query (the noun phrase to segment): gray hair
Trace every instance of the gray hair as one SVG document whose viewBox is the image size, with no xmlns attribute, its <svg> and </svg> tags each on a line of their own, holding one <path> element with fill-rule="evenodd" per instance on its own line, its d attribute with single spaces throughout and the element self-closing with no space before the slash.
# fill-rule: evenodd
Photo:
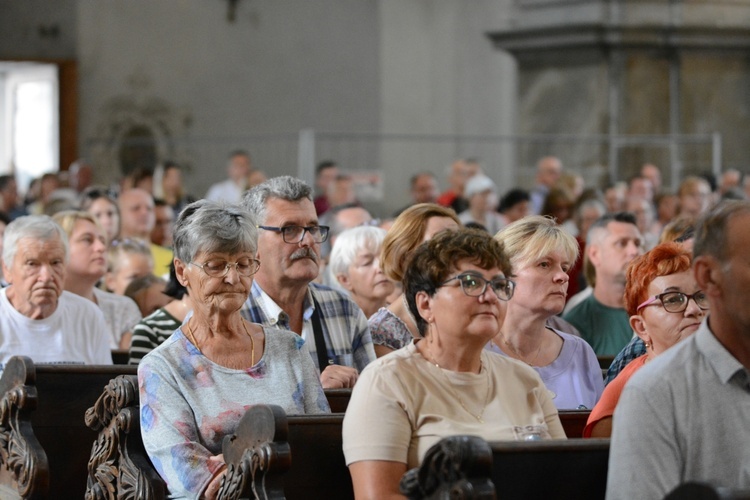
<svg viewBox="0 0 750 500">
<path fill-rule="evenodd" d="M 386 230 L 373 226 L 360 226 L 354 228 L 343 230 L 337 238 L 332 250 L 330 258 L 330 268 L 333 276 L 344 275 L 349 275 L 348 270 L 356 258 L 358 252 L 362 249 L 366 249 L 372 252 L 375 258 L 379 257 L 380 249 L 386 234 Z"/>
<path fill-rule="evenodd" d="M 192 262 L 196 255 L 202 252 L 219 252 L 233 254 L 244 252 L 257 253 L 257 235 L 254 217 L 241 206 L 215 202 L 203 199 L 190 204 L 183 209 L 175 223 L 173 240 L 175 257 L 186 263 Z"/>
<path fill-rule="evenodd" d="M 2 257 L 5 264 L 10 267 L 14 260 L 18 243 L 21 239 L 28 238 L 45 242 L 58 239 L 63 243 L 65 255 L 64 259 L 67 265 L 69 251 L 68 236 L 60 225 L 54 222 L 52 218 L 46 215 L 30 215 L 17 218 L 6 227 L 3 242 L 3 252 Z"/>
<path fill-rule="evenodd" d="M 750 212 L 750 201 L 722 201 L 707 212 L 698 220 L 693 247 L 693 254 L 694 258 L 704 255 L 708 255 L 717 259 L 721 263 L 725 265 L 729 250 L 727 246 L 727 229 L 730 219 L 736 214 Z"/>
<path fill-rule="evenodd" d="M 269 198 L 274 198 L 292 202 L 296 202 L 306 198 L 312 201 L 312 188 L 302 180 L 289 176 L 278 176 L 270 179 L 253 187 L 246 192 L 242 201 L 242 206 L 254 216 L 259 224 L 264 224 L 266 217 L 266 203 Z"/>
</svg>

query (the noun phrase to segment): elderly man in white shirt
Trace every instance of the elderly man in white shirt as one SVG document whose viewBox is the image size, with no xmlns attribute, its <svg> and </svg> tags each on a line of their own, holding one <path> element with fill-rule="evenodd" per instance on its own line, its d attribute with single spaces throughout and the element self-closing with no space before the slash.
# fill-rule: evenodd
<svg viewBox="0 0 750 500">
<path fill-rule="evenodd" d="M 68 254 L 68 240 L 64 230 L 47 216 L 24 216 L 17 219 L 7 226 L 4 237 L 3 250 L 3 275 L 10 285 L 0 291 L 0 363 L 4 366 L 11 356 L 21 355 L 30 357 L 35 363 L 56 364 L 112 364 L 107 331 L 107 325 L 101 312 L 94 303 L 63 290 Z"/>
</svg>

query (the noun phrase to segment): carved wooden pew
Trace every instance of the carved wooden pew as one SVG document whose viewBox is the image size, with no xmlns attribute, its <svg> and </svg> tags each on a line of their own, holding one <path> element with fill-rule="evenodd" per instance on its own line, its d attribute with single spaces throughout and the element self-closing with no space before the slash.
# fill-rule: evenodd
<svg viewBox="0 0 750 500">
<path fill-rule="evenodd" d="M 270 406 L 260 405 L 249 409 L 239 425 L 232 451 L 224 450 L 226 463 L 240 463 L 246 443 L 253 443 L 267 454 L 269 471 L 258 490 L 266 492 L 260 498 L 278 498 L 301 499 L 315 497 L 315 492 L 324 492 L 332 498 L 343 499 L 354 498 L 350 477 L 343 458 L 341 428 L 344 414 L 287 416 L 277 407 L 277 413 L 268 413 Z M 86 424 L 100 433 L 91 451 L 86 498 L 107 498 L 105 492 L 113 492 L 116 498 L 163 499 L 167 488 L 147 457 L 141 438 L 138 415 L 139 410 L 137 380 L 136 376 L 120 376 L 109 383 L 94 406 L 86 412 Z M 246 471 L 253 469 L 246 465 L 242 471 L 227 479 L 227 485 L 219 498 L 240 498 L 237 482 L 251 476 Z M 333 408 L 346 408 L 351 390 L 325 391 Z"/>
<path fill-rule="evenodd" d="M 401 482 L 402 493 L 413 499 L 443 498 L 451 491 L 452 498 L 475 499 L 582 498 L 605 498 L 609 445 L 609 439 L 583 439 L 519 442 L 486 442 L 480 438 L 472 436 L 454 436 L 442 440 L 428 451 L 421 466 L 406 473 Z"/>
<path fill-rule="evenodd" d="M 122 365 L 103 366 L 63 365 L 36 365 L 36 386 L 38 397 L 37 409 L 32 413 L 31 421 L 35 435 L 47 455 L 50 470 L 49 489 L 52 498 L 60 499 L 69 498 L 82 499 L 86 488 L 87 467 L 92 444 L 97 435 L 87 427 L 84 419 L 87 409 L 93 405 L 111 379 L 121 374 L 135 374 L 137 367 Z"/>
<path fill-rule="evenodd" d="M 36 374 L 33 362 L 27 357 L 15 357 L 8 361 L 4 369 L 0 383 L 0 498 L 23 498 L 36 499 L 47 498 L 49 491 L 49 466 L 46 454 L 32 431 L 31 417 L 38 405 L 37 390 L 35 384 Z"/>
<path fill-rule="evenodd" d="M 100 499 L 110 498 L 109 493 L 116 492 L 116 498 L 144 500 L 161 500 L 165 498 L 166 487 L 164 482 L 153 467 L 146 454 L 140 434 L 138 381 L 136 375 L 121 375 L 108 382 L 103 392 L 94 405 L 86 411 L 85 418 L 86 426 L 100 433 L 92 446 L 88 466 L 88 474 L 86 492 L 86 499 Z"/>
<path fill-rule="evenodd" d="M 291 499 L 322 498 L 353 499 L 353 490 L 350 476 L 343 457 L 341 429 L 344 414 L 286 416 L 280 407 L 272 405 L 258 405 L 251 408 L 242 418 L 235 435 L 224 437 L 223 452 L 228 468 L 219 493 L 219 498 L 252 498 L 256 495 L 264 499 Z"/>
</svg>

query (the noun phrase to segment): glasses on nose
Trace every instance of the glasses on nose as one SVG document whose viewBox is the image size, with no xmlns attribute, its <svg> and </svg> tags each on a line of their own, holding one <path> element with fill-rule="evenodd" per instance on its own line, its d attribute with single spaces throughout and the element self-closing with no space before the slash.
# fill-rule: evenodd
<svg viewBox="0 0 750 500">
<path fill-rule="evenodd" d="M 645 307 L 656 304 L 658 300 L 666 311 L 672 313 L 679 313 L 685 311 L 688 305 L 689 300 L 693 299 L 697 306 L 702 310 L 708 310 L 709 306 L 706 295 L 703 291 L 698 291 L 691 295 L 680 292 L 667 292 L 653 296 L 645 301 L 637 307 L 637 311 Z"/>
<path fill-rule="evenodd" d="M 256 259 L 241 259 L 233 263 L 223 260 L 212 260 L 205 262 L 202 264 L 191 262 L 190 264 L 201 268 L 204 273 L 211 277 L 223 277 L 227 275 L 230 268 L 234 267 L 236 271 L 240 276 L 247 277 L 251 276 L 257 272 L 260 266 L 260 262 Z"/>
<path fill-rule="evenodd" d="M 326 241 L 329 233 L 329 226 L 319 225 L 321 226 L 304 226 L 292 225 L 281 227 L 266 226 L 258 225 L 257 228 L 278 233 L 281 233 L 284 243 L 296 244 L 302 241 L 306 232 L 310 234 L 315 243 L 321 243 Z"/>
<path fill-rule="evenodd" d="M 510 300 L 513 295 L 516 283 L 506 278 L 496 278 L 488 280 L 479 275 L 471 273 L 463 273 L 447 280 L 440 284 L 441 287 L 453 280 L 458 280 L 462 290 L 465 295 L 475 297 L 479 297 L 485 293 L 488 285 L 489 285 L 497 297 L 504 301 Z"/>
</svg>

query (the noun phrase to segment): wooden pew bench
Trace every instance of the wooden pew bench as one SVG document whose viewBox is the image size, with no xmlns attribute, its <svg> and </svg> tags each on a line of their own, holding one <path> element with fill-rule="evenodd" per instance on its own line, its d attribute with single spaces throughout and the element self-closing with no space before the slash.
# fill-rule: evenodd
<svg viewBox="0 0 750 500">
<path fill-rule="evenodd" d="M 605 498 L 609 448 L 609 439 L 582 439 L 520 442 L 487 442 L 475 436 L 454 436 L 442 440 L 428 451 L 420 467 L 407 472 L 401 482 L 402 493 L 413 499 L 443 498 L 449 492 L 460 492 L 464 495 L 456 498 L 475 499 L 499 498 L 504 499 L 519 499 L 542 498 L 548 499 L 589 498 Z"/>
<path fill-rule="evenodd" d="M 81 498 L 86 490 L 91 498 L 107 497 L 106 492 L 113 492 L 126 498 L 162 499 L 166 492 L 164 485 L 145 454 L 140 434 L 136 366 L 97 366 L 35 365 L 27 358 L 19 363 L 12 390 L 25 390 L 24 406 L 14 412 L 27 422 L 26 427 L 15 425 L 20 430 L 27 429 L 26 447 L 33 451 L 35 459 L 28 462 L 37 468 L 20 469 L 25 476 L 34 477 L 37 491 L 51 491 L 54 498 Z M 281 467 L 277 476 L 269 475 L 268 486 L 274 476 L 283 486 L 280 491 L 289 499 L 310 497 L 311 492 L 323 491 L 335 498 L 353 498 L 351 480 L 344 462 L 341 435 L 343 416 L 351 394 L 351 390 L 327 390 L 326 395 L 332 408 L 338 414 L 317 416 L 302 415 L 284 416 L 277 425 L 286 425 L 286 433 L 273 432 L 268 442 L 285 442 L 290 449 L 288 462 Z M 588 412 L 571 411 L 559 413 L 568 437 L 580 437 Z M 22 486 L 0 479 L 0 483 L 21 490 Z"/>
<path fill-rule="evenodd" d="M 69 365 L 36 365 L 36 384 L 39 401 L 38 406 L 31 419 L 34 433 L 47 454 L 50 466 L 50 490 L 54 498 L 82 498 L 86 489 L 87 467 L 92 444 L 97 436 L 87 426 L 85 420 L 86 411 L 95 403 L 110 380 L 121 374 L 136 374 L 136 367 L 124 365 L 96 366 Z"/>
<path fill-rule="evenodd" d="M 86 426 L 84 418 L 87 409 L 92 406 L 110 380 L 120 374 L 136 374 L 136 367 L 121 365 L 97 366 L 71 365 L 36 365 L 28 358 L 12 358 L 8 363 L 3 376 L 10 383 L 11 372 L 15 373 L 15 389 L 4 386 L 2 396 L 12 408 L 9 412 L 29 411 L 26 420 L 33 438 L 26 436 L 23 443 L 18 444 L 34 450 L 34 440 L 42 449 L 46 458 L 48 474 L 46 490 L 40 497 L 82 499 L 86 489 L 87 466 L 92 444 L 97 435 Z M 24 390 L 18 381 L 24 378 L 27 386 L 33 389 L 33 398 L 28 398 L 24 401 L 7 399 L 9 394 Z M 32 477 L 38 474 L 32 459 L 29 464 L 20 465 L 22 475 Z M 20 485 L 16 491 L 23 491 Z"/>
<path fill-rule="evenodd" d="M 0 383 L 0 498 L 46 498 L 49 491 L 49 465 L 47 456 L 33 432 L 31 418 L 38 406 L 37 390 L 35 384 L 35 372 L 33 363 L 29 357 L 16 357 L 6 362 Z"/>
<path fill-rule="evenodd" d="M 341 428 L 344 414 L 286 416 L 280 407 L 272 405 L 259 405 L 250 408 L 242 418 L 235 435 L 225 437 L 222 449 L 228 468 L 219 493 L 219 498 L 251 498 L 255 490 L 260 498 L 286 498 L 290 500 L 317 498 L 354 499 L 350 475 L 343 456 Z"/>
</svg>

